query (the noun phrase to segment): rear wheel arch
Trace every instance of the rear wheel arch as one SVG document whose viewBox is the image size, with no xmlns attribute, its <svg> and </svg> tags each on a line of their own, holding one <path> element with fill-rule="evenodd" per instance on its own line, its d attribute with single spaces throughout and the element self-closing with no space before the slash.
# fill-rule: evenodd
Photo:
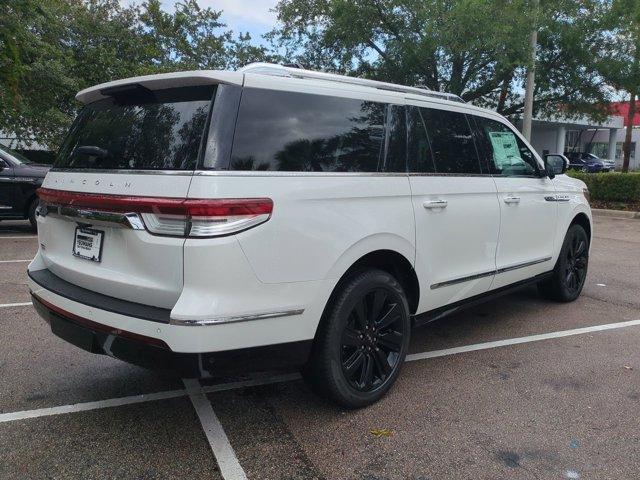
<svg viewBox="0 0 640 480">
<path fill-rule="evenodd" d="M 360 272 L 370 269 L 377 269 L 382 270 L 390 274 L 399 282 L 403 289 L 407 298 L 411 315 L 416 312 L 420 295 L 420 287 L 418 278 L 414 268 L 410 261 L 404 255 L 393 250 L 381 249 L 367 253 L 351 264 L 342 275 L 334 287 L 327 303 L 328 306 L 347 279 Z"/>
</svg>

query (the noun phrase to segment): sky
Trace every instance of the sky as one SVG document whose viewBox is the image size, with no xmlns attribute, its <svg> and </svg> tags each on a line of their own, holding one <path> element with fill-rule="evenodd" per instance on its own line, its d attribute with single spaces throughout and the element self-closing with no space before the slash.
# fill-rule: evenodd
<svg viewBox="0 0 640 480">
<path fill-rule="evenodd" d="M 256 43 L 260 43 L 261 35 L 271 30 L 276 25 L 276 15 L 269 11 L 277 4 L 277 0 L 197 0 L 199 5 L 203 8 L 210 7 L 217 11 L 223 10 L 221 19 L 234 33 L 245 32 L 249 32 Z M 176 0 L 161 0 L 162 7 L 168 11 L 173 11 Z M 143 0 L 120 0 L 122 4 L 128 5 L 133 3 L 138 4 Z"/>
</svg>

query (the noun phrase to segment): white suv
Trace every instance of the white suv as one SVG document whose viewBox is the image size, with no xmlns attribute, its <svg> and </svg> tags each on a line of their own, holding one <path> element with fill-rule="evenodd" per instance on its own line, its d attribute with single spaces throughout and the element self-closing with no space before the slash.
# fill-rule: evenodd
<svg viewBox="0 0 640 480">
<path fill-rule="evenodd" d="M 494 112 L 468 105 L 455 96 L 421 89 L 266 64 L 253 64 L 238 72 L 200 71 L 147 76 L 107 83 L 81 91 L 76 97 L 86 105 L 75 121 L 39 193 L 38 226 L 40 248 L 28 271 L 35 306 L 57 335 L 82 348 L 153 368 L 171 368 L 186 376 L 223 375 L 234 369 L 300 366 L 317 391 L 348 407 L 364 406 L 380 398 L 394 383 L 407 352 L 412 327 L 516 287 L 535 282 L 546 297 L 568 302 L 579 296 L 586 276 L 591 230 L 591 215 L 584 183 L 562 175 L 567 164 L 557 155 L 544 163 L 509 122 Z"/>
</svg>

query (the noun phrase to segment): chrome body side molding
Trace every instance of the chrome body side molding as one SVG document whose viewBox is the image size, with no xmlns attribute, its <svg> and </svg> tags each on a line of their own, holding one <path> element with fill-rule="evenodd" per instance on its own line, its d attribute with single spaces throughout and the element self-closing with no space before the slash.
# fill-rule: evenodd
<svg viewBox="0 0 640 480">
<path fill-rule="evenodd" d="M 531 266 L 549 261 L 553 257 L 546 257 L 544 258 L 538 259 L 509 266 L 500 268 L 496 270 L 489 271 L 450 280 L 433 284 L 430 287 L 431 290 L 435 289 L 466 282 L 482 278 L 489 276 L 496 275 L 510 271 Z"/>
<path fill-rule="evenodd" d="M 217 317 L 209 319 L 198 320 L 178 319 L 171 319 L 169 324 L 179 326 L 206 326 L 230 323 L 269 319 L 289 316 L 300 315 L 304 312 L 304 309 L 293 309 L 295 310 L 290 310 L 241 315 L 221 317 Z"/>
</svg>

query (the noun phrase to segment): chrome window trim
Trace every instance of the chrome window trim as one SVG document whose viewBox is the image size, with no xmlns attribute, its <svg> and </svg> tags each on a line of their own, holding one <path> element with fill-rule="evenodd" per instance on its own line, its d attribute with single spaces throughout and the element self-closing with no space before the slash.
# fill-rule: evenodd
<svg viewBox="0 0 640 480">
<path fill-rule="evenodd" d="M 494 270 L 481 273 L 458 278 L 433 284 L 430 287 L 431 290 L 466 282 L 494 275 L 496 275 L 515 270 L 546 262 L 552 259 L 552 257 L 544 257 L 536 260 L 520 263 L 510 266 L 501 268 Z"/>
<path fill-rule="evenodd" d="M 192 176 L 194 172 L 193 170 L 156 170 L 112 169 L 100 169 L 78 168 L 54 168 L 49 171 L 54 173 L 58 172 L 73 173 L 85 173 L 108 174 L 121 174 L 154 175 L 164 175 L 187 176 Z"/>
<path fill-rule="evenodd" d="M 293 309 L 295 310 L 290 310 L 241 315 L 221 317 L 216 317 L 208 319 L 199 320 L 183 319 L 170 319 L 170 324 L 178 326 L 206 326 L 249 321 L 284 317 L 288 316 L 301 315 L 304 311 L 304 309 Z"/>
</svg>

